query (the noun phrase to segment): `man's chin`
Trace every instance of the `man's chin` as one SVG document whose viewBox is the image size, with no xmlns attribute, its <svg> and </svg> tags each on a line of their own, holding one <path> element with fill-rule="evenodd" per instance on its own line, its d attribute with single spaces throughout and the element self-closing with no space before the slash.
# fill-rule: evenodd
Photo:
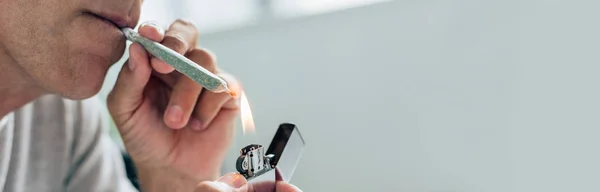
<svg viewBox="0 0 600 192">
<path fill-rule="evenodd" d="M 81 100 L 89 98 L 98 94 L 102 88 L 105 79 L 106 71 L 101 70 L 97 69 L 95 73 L 91 73 L 88 71 L 80 73 L 81 74 L 74 77 L 69 77 L 58 82 L 66 82 L 61 84 L 57 83 L 52 83 L 55 85 L 51 87 L 52 92 L 66 98 L 74 100 Z"/>
<path fill-rule="evenodd" d="M 70 71 L 69 76 L 63 76 L 60 81 L 68 83 L 58 84 L 58 87 L 55 87 L 54 92 L 66 98 L 76 100 L 80 100 L 89 98 L 98 94 L 102 88 L 105 78 L 109 68 L 112 64 L 108 61 L 106 59 L 89 54 L 82 54 L 73 61 L 71 66 L 76 66 L 76 68 L 70 68 L 63 71 Z"/>
<path fill-rule="evenodd" d="M 79 85 L 72 87 L 71 87 L 64 91 L 62 91 L 58 94 L 68 99 L 75 100 L 81 100 L 89 98 L 94 96 L 98 94 L 100 91 L 102 87 L 102 83 L 98 83 L 94 85 L 85 85 L 79 86 Z"/>
</svg>

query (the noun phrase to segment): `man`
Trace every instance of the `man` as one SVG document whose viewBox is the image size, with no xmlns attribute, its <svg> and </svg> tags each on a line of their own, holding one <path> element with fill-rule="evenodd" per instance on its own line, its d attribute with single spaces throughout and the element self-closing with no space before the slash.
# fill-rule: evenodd
<svg viewBox="0 0 600 192">
<path fill-rule="evenodd" d="M 125 176 L 121 156 L 104 132 L 106 128 L 101 106 L 91 97 L 99 91 L 107 71 L 122 55 L 125 49 L 125 40 L 118 28 L 125 27 L 135 27 L 138 22 L 142 0 L 0 0 L 0 152 L 0 190 L 5 192 L 22 191 L 133 191 L 134 189 Z M 130 46 L 128 62 L 121 69 L 117 82 L 108 99 L 108 109 L 137 168 L 142 191 L 255 191 L 267 189 L 271 191 L 298 191 L 295 187 L 281 182 L 261 185 L 248 185 L 241 175 L 228 174 L 218 179 L 220 167 L 227 149 L 231 143 L 235 118 L 238 113 L 238 101 L 225 93 L 218 94 L 202 90 L 201 86 L 177 72 L 164 62 L 152 57 L 138 43 Z M 153 24 L 142 24 L 138 30 L 144 36 L 158 42 L 182 54 L 225 79 L 233 90 L 239 94 L 242 88 L 235 78 L 219 70 L 213 57 L 205 50 L 196 48 L 198 32 L 191 22 L 177 20 L 165 30 Z"/>
</svg>

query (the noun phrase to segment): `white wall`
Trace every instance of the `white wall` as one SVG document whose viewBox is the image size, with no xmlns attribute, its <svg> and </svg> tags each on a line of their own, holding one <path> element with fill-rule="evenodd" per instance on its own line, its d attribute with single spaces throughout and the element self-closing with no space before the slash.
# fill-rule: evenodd
<svg viewBox="0 0 600 192">
<path fill-rule="evenodd" d="M 236 150 L 251 140 L 268 144 L 279 122 L 294 121 L 300 128 L 308 145 L 292 181 L 306 191 L 528 191 L 600 191 L 600 117 L 600 26 L 600 1 L 532 0 L 523 1 L 429 0 L 405 0 L 385 3 L 330 14 L 212 34 L 200 37 L 200 43 L 217 53 L 221 66 L 239 77 L 244 83 L 255 115 L 258 137 L 238 137 L 228 162 L 233 171 Z"/>
</svg>

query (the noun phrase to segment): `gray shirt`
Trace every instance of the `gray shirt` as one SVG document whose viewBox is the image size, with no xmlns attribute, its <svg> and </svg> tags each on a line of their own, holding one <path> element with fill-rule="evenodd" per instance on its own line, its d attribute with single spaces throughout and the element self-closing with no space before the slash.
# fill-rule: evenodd
<svg viewBox="0 0 600 192">
<path fill-rule="evenodd" d="M 80 101 L 67 100 L 55 95 L 46 95 L 5 116 L 0 119 L 0 191 L 7 192 L 50 191 L 136 191 L 127 178 L 119 148 L 108 136 L 108 118 L 105 113 L 106 110 L 101 101 L 96 98 Z"/>
</svg>

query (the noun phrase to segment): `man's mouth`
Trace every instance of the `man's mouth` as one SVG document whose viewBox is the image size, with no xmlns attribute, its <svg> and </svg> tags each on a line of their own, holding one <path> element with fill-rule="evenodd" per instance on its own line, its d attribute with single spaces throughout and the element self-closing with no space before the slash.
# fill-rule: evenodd
<svg viewBox="0 0 600 192">
<path fill-rule="evenodd" d="M 114 15 L 102 14 L 98 14 L 91 12 L 83 12 L 84 15 L 88 15 L 111 24 L 114 26 L 118 29 L 120 29 L 124 27 L 130 27 L 132 26 L 128 26 L 127 22 L 122 17 Z"/>
</svg>

